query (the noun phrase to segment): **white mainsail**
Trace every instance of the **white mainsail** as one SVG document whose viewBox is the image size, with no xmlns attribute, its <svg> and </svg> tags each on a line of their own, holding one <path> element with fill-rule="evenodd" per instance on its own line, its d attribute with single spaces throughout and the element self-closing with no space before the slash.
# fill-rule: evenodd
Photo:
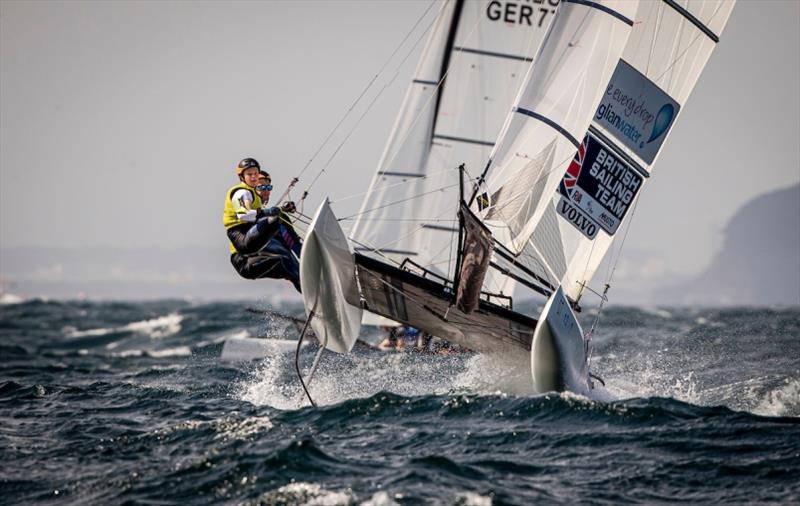
<svg viewBox="0 0 800 506">
<path fill-rule="evenodd" d="M 545 42 L 522 86 L 514 108 L 509 115 L 486 171 L 486 183 L 478 190 L 483 192 L 476 205 L 497 241 L 513 254 L 521 254 L 532 244 L 529 239 L 545 213 L 549 198 L 555 190 L 591 121 L 592 116 L 626 44 L 639 3 L 627 0 L 611 0 L 596 2 L 564 0 Z M 539 256 L 552 257 L 550 250 L 559 246 L 558 239 L 539 235 Z M 552 268 L 545 263 L 546 271 L 540 278 L 554 281 L 553 286 L 558 284 Z"/>
<path fill-rule="evenodd" d="M 568 169 L 559 174 L 559 190 L 548 189 L 545 208 L 525 246 L 520 262 L 541 277 L 563 286 L 568 298 L 578 300 L 605 256 L 624 220 L 628 217 L 675 121 L 705 66 L 734 7 L 734 0 L 643 1 L 621 59 L 601 99 L 595 105 L 595 114 L 589 134 L 583 136 L 580 148 Z"/>
<path fill-rule="evenodd" d="M 543 0 L 534 6 L 530 2 L 458 1 L 452 0 L 444 5 L 429 37 L 379 166 L 350 235 L 361 252 L 377 252 L 383 257 L 398 263 L 407 258 L 428 269 L 452 279 L 458 232 L 458 166 L 463 162 L 470 174 L 477 175 L 482 170 L 525 75 L 556 11 L 558 0 Z M 490 281 L 486 284 L 492 291 L 509 293 L 509 286 Z"/>
</svg>

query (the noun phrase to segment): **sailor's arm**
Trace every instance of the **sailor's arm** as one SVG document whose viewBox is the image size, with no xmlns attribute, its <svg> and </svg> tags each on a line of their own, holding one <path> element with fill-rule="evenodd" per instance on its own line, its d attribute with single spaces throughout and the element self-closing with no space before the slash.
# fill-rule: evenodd
<svg viewBox="0 0 800 506">
<path fill-rule="evenodd" d="M 258 210 L 252 209 L 253 201 L 253 196 L 251 192 L 241 188 L 232 194 L 231 199 L 236 210 L 236 214 L 238 219 L 245 222 L 255 222 L 257 219 Z"/>
</svg>

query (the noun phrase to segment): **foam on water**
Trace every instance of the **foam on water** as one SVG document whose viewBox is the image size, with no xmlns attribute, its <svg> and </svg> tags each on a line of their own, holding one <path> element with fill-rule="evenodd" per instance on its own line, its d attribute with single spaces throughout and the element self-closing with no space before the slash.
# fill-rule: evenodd
<svg viewBox="0 0 800 506">
<path fill-rule="evenodd" d="M 655 307 L 642 307 L 641 310 L 643 313 L 651 315 L 656 316 L 663 319 L 670 319 L 673 317 L 672 313 L 664 309 Z"/>
<path fill-rule="evenodd" d="M 175 424 L 161 427 L 153 431 L 151 435 L 162 438 L 178 432 L 192 432 L 207 428 L 211 428 L 215 432 L 214 439 L 229 440 L 246 440 L 273 429 L 273 424 L 270 418 L 266 416 L 255 416 L 244 418 L 225 417 L 217 420 L 188 420 Z"/>
<path fill-rule="evenodd" d="M 158 318 L 135 322 L 126 325 L 119 330 L 131 331 L 147 335 L 154 339 L 162 339 L 178 333 L 181 329 L 181 322 L 185 319 L 183 315 L 176 313 L 172 313 Z"/>
<path fill-rule="evenodd" d="M 462 506 L 491 506 L 492 502 L 491 497 L 485 496 L 472 492 L 464 492 L 457 495 L 454 504 Z"/>
<path fill-rule="evenodd" d="M 387 491 L 379 491 L 374 494 L 371 498 L 367 500 L 362 502 L 359 506 L 399 506 L 399 503 L 394 500 Z M 398 497 L 399 500 L 402 497 Z"/>
<path fill-rule="evenodd" d="M 340 492 L 327 490 L 315 483 L 299 482 L 295 482 L 281 487 L 275 490 L 266 492 L 259 496 L 252 504 L 288 504 L 308 506 L 334 506 L 354 504 L 355 498 L 351 491 Z"/>
<path fill-rule="evenodd" d="M 63 332 L 66 337 L 70 338 L 93 337 L 106 335 L 110 334 L 116 330 L 113 328 L 100 328 L 84 330 L 78 330 L 71 326 L 67 326 L 62 329 Z"/>
<path fill-rule="evenodd" d="M 485 395 L 507 394 L 512 395 L 531 395 L 532 389 L 529 360 L 525 356 L 473 355 L 453 355 L 445 356 L 416 353 L 370 352 L 366 354 L 341 355 L 326 351 L 323 355 L 319 368 L 309 387 L 313 400 L 320 405 L 329 405 L 355 398 L 366 398 L 383 391 L 405 396 L 438 395 L 457 393 Z M 257 405 L 265 405 L 284 410 L 296 409 L 309 405 L 295 372 L 293 353 L 282 352 L 268 355 L 251 376 L 237 387 L 237 397 Z M 301 369 L 307 376 L 309 367 L 306 359 Z M 307 358 L 316 351 L 316 347 L 303 354 Z"/>
<path fill-rule="evenodd" d="M 530 359 L 527 354 L 512 353 L 502 354 L 479 354 L 469 357 L 466 361 L 464 370 L 454 379 L 455 390 L 487 395 L 501 393 L 526 396 L 533 394 Z"/>
<path fill-rule="evenodd" d="M 183 315 L 176 313 L 172 313 L 157 318 L 133 322 L 123 326 L 115 327 L 103 327 L 92 329 L 78 330 L 73 327 L 65 327 L 63 330 L 65 336 L 71 338 L 94 337 L 107 335 L 119 332 L 132 332 L 146 335 L 154 339 L 162 339 L 176 334 L 181 331 L 181 322 L 185 319 Z M 109 345 L 109 349 L 116 347 Z"/>
<path fill-rule="evenodd" d="M 787 378 L 784 385 L 768 392 L 763 397 L 753 410 L 754 413 L 764 416 L 789 416 L 800 417 L 800 379 L 796 378 Z"/>
<path fill-rule="evenodd" d="M 15 294 L 7 293 L 0 293 L 0 305 L 9 305 L 20 304 L 26 301 L 24 298 Z"/>
<path fill-rule="evenodd" d="M 187 346 L 178 346 L 178 347 L 156 350 L 146 350 L 145 353 L 149 356 L 153 358 L 158 358 L 181 357 L 191 356 L 192 350 Z"/>
</svg>

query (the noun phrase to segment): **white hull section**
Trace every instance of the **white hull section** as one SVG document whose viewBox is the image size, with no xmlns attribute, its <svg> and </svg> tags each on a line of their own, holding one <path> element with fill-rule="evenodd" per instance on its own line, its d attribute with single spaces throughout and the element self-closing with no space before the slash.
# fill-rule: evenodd
<svg viewBox="0 0 800 506">
<path fill-rule="evenodd" d="M 339 353 L 344 353 L 351 350 L 359 334 L 363 311 L 360 304 L 360 297 L 355 276 L 355 262 L 347 240 L 326 199 L 320 206 L 307 232 L 300 260 L 300 276 L 304 302 L 307 315 L 313 314 L 310 324 L 319 340 L 327 349 Z"/>
<path fill-rule="evenodd" d="M 583 395 L 590 395 L 589 376 L 585 342 L 582 330 L 560 285 L 549 299 L 544 308 L 535 331 L 531 349 L 531 369 L 535 394 L 553 391 L 570 391 Z"/>
<path fill-rule="evenodd" d="M 401 325 L 399 322 L 393 320 L 377 314 L 365 310 L 363 313 L 362 326 L 369 326 L 381 328 L 382 327 L 397 327 Z"/>
</svg>

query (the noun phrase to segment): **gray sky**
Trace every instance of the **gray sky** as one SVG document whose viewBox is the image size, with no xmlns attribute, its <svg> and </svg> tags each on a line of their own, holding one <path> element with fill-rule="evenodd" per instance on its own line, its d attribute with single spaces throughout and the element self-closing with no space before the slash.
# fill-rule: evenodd
<svg viewBox="0 0 800 506">
<path fill-rule="evenodd" d="M 304 164 L 429 4 L 421 1 L 327 2 L 3 2 L 0 6 L 0 242 L 3 247 L 57 245 L 73 247 L 113 245 L 127 247 L 227 246 L 220 218 L 225 190 L 236 181 L 232 167 L 243 156 L 254 156 L 272 173 L 278 195 Z M 740 0 L 706 69 L 673 130 L 635 214 L 625 249 L 662 251 L 663 268 L 683 272 L 702 270 L 721 241 L 723 225 L 751 197 L 800 181 L 800 2 Z M 392 83 L 394 65 L 379 79 L 377 88 L 389 86 L 314 189 L 305 208 L 309 214 L 328 192 L 333 198 L 364 192 L 379 158 L 417 59 L 413 55 Z M 305 174 L 309 182 L 330 154 L 329 148 Z M 354 198 L 336 211 L 347 212 L 359 204 Z"/>
</svg>

